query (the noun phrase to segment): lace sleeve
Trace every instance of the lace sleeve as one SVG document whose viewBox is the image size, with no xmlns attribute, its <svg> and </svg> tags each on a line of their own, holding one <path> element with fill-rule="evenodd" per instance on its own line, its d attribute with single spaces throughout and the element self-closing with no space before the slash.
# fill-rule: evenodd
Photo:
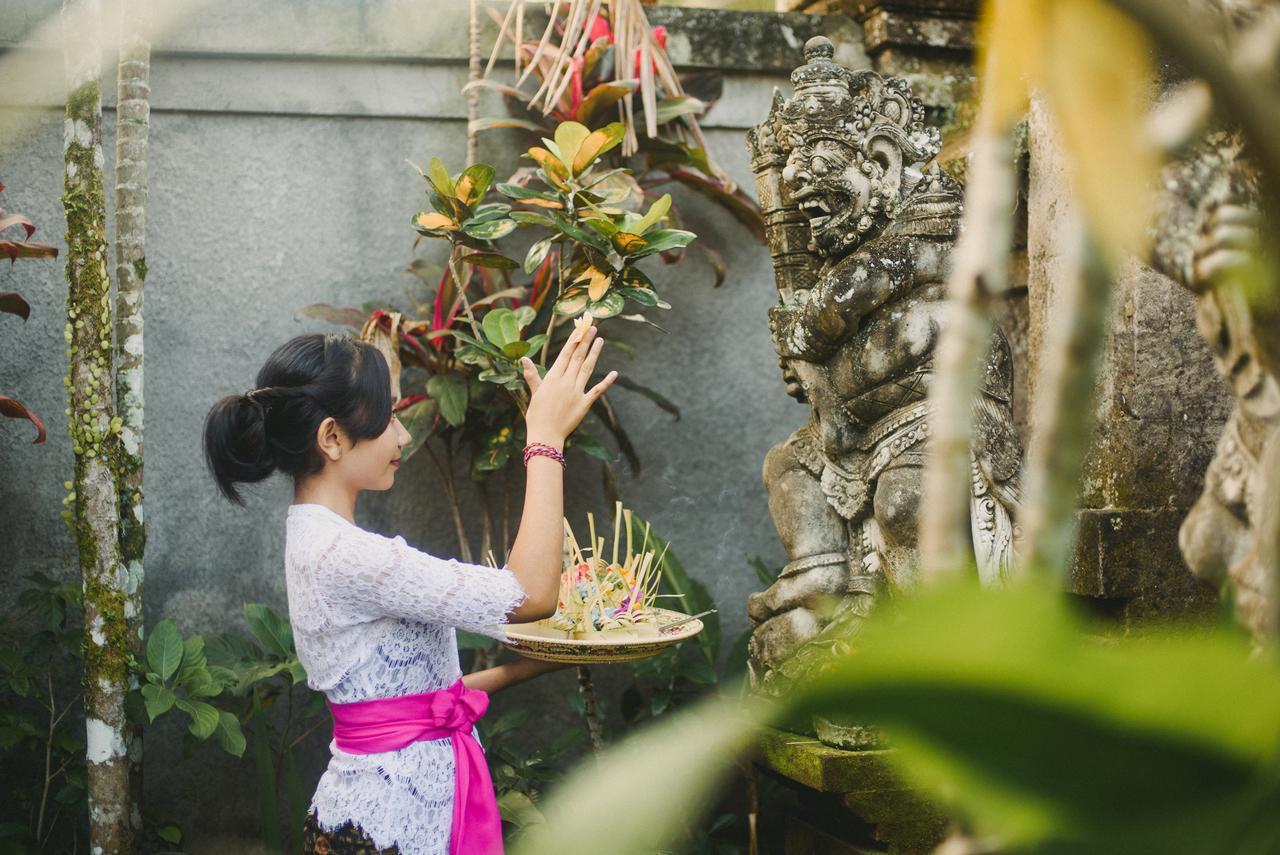
<svg viewBox="0 0 1280 855">
<path fill-rule="evenodd" d="M 494 568 L 438 558 L 408 545 L 401 535 L 389 538 L 369 532 L 341 533 L 323 559 L 324 594 L 334 618 L 360 621 L 392 617 L 451 626 L 502 639 L 507 615 L 525 601 L 526 593 L 507 567 Z"/>
</svg>

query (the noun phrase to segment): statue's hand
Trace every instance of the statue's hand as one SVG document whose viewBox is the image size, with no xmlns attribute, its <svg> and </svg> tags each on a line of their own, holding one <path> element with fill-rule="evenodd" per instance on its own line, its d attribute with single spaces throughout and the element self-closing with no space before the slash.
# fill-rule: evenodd
<svg viewBox="0 0 1280 855">
<path fill-rule="evenodd" d="M 805 304 L 775 306 L 770 311 L 770 329 L 778 354 L 784 358 L 800 359 L 813 362 L 820 361 L 826 356 L 829 349 L 829 343 L 821 339 L 814 325 L 810 308 Z"/>
<path fill-rule="evenodd" d="M 1214 209 L 1197 240 L 1193 261 L 1193 277 L 1195 286 L 1202 290 L 1226 284 L 1237 279 L 1256 260 L 1260 243 L 1261 217 L 1258 211 L 1243 205 L 1224 203 Z"/>
<path fill-rule="evenodd" d="M 795 575 L 779 578 L 765 591 L 751 594 L 748 599 L 748 612 L 753 623 L 759 624 L 780 613 L 799 608 L 809 609 L 819 614 L 830 612 L 848 587 L 848 568 L 843 565 L 827 565 L 813 568 Z"/>
</svg>

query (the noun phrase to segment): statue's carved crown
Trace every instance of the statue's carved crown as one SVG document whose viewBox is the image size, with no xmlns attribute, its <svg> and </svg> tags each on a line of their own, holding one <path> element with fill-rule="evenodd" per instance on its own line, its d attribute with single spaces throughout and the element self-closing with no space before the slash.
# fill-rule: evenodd
<svg viewBox="0 0 1280 855">
<path fill-rule="evenodd" d="M 909 82 L 903 78 L 885 78 L 871 70 L 854 72 L 833 61 L 834 47 L 826 37 L 816 36 L 807 42 L 804 49 L 806 63 L 794 70 L 791 77 L 795 95 L 786 100 L 777 92 L 768 119 L 748 137 L 754 159 L 785 157 L 785 152 L 798 146 L 829 139 L 866 151 L 874 140 L 887 138 L 903 150 L 905 164 L 918 164 L 932 159 L 942 147 L 937 128 L 926 126 L 923 102 L 911 92 Z"/>
</svg>

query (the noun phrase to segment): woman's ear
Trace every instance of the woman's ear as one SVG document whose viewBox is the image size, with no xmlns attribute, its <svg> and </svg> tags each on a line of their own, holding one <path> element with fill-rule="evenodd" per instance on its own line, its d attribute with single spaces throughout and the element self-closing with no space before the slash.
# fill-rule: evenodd
<svg viewBox="0 0 1280 855">
<path fill-rule="evenodd" d="M 323 455 L 328 459 L 335 462 L 340 459 L 346 448 L 346 438 L 342 430 L 333 417 L 326 417 L 317 428 L 317 445 Z"/>
</svg>

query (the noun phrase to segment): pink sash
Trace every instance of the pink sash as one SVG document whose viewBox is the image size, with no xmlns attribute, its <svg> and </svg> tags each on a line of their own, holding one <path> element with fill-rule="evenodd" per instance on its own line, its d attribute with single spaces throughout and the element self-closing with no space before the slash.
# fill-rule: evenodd
<svg viewBox="0 0 1280 855">
<path fill-rule="evenodd" d="M 350 754 L 371 754 L 398 750 L 414 742 L 446 738 L 451 740 L 455 762 L 455 784 L 450 855 L 499 855 L 503 852 L 501 822 L 493 786 L 483 751 L 471 732 L 473 725 L 487 710 L 489 699 L 484 691 L 467 689 L 459 679 L 449 688 L 438 691 L 341 704 L 328 703 L 334 719 L 334 739 L 339 749 Z"/>
</svg>

